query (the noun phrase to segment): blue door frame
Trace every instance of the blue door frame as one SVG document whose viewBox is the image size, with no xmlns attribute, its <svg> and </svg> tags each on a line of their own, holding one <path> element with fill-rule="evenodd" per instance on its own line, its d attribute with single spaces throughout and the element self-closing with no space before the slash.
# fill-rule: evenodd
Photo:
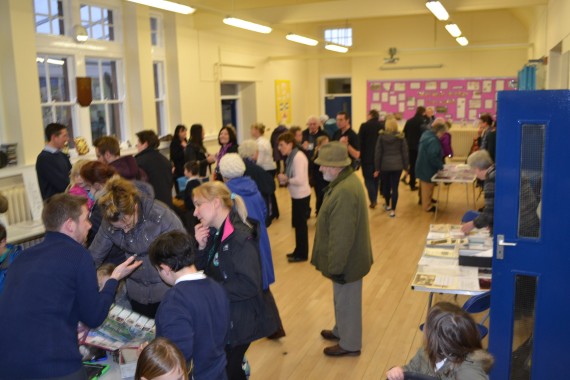
<svg viewBox="0 0 570 380">
<path fill-rule="evenodd" d="M 568 357 L 570 337 L 570 303 L 566 298 L 570 293 L 570 239 L 570 216 L 568 202 L 570 191 L 570 175 L 567 170 L 570 159 L 570 90 L 550 91 L 507 91 L 498 93 L 498 106 L 494 235 L 495 248 L 493 262 L 492 300 L 489 341 L 489 350 L 495 357 L 495 364 L 491 374 L 491 379 L 543 379 L 566 378 L 568 370 Z M 521 232 L 524 221 L 523 205 L 532 197 L 541 202 L 539 228 L 536 235 Z M 528 336 L 520 337 L 518 326 L 530 322 Z M 499 244 L 499 235 L 504 236 L 505 245 Z"/>
</svg>

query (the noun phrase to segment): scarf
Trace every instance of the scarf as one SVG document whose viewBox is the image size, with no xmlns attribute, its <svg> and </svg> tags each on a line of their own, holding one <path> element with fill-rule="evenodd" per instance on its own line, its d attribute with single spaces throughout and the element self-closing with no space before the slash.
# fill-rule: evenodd
<svg viewBox="0 0 570 380">
<path fill-rule="evenodd" d="M 285 168 L 285 173 L 289 179 L 293 176 L 293 161 L 295 157 L 295 156 L 299 151 L 300 150 L 296 147 L 295 147 L 288 156 L 285 163 L 286 167 Z"/>
</svg>

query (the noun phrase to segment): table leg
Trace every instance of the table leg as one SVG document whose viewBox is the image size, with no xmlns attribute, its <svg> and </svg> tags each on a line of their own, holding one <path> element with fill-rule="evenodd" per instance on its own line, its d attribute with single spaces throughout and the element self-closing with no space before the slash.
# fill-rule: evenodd
<svg viewBox="0 0 570 380">
<path fill-rule="evenodd" d="M 433 292 L 429 292 L 428 301 L 428 313 L 430 309 L 431 309 L 433 300 L 433 294 L 434 294 Z"/>
<path fill-rule="evenodd" d="M 437 214 L 439 209 L 440 203 L 440 195 L 441 187 L 442 183 L 438 183 L 437 190 L 437 203 L 435 204 L 434 221 L 435 222 L 437 218 Z"/>
</svg>

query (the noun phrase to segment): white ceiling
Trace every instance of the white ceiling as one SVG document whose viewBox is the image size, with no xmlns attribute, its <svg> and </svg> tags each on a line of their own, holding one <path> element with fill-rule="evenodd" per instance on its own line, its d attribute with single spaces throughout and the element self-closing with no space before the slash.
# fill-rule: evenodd
<svg viewBox="0 0 570 380">
<path fill-rule="evenodd" d="M 251 19 L 271 26 L 298 23 L 319 23 L 337 20 L 344 20 L 348 21 L 363 18 L 371 18 L 416 15 L 429 13 L 423 0 L 185 0 L 184 2 L 202 11 Z M 547 4 L 549 0 L 441 0 L 452 17 L 455 12 L 463 12 L 508 9 L 518 13 L 523 9 Z"/>
</svg>

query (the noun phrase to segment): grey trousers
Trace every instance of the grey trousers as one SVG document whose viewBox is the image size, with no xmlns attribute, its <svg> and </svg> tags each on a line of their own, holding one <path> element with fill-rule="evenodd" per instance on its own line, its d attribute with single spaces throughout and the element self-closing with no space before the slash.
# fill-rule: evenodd
<svg viewBox="0 0 570 380">
<path fill-rule="evenodd" d="M 339 344 L 341 348 L 350 351 L 357 351 L 361 350 L 362 344 L 362 286 L 363 280 L 361 280 L 345 284 L 340 284 L 333 282 L 333 293 L 335 316 L 335 325 L 332 331 L 334 335 L 340 338 Z"/>
</svg>

